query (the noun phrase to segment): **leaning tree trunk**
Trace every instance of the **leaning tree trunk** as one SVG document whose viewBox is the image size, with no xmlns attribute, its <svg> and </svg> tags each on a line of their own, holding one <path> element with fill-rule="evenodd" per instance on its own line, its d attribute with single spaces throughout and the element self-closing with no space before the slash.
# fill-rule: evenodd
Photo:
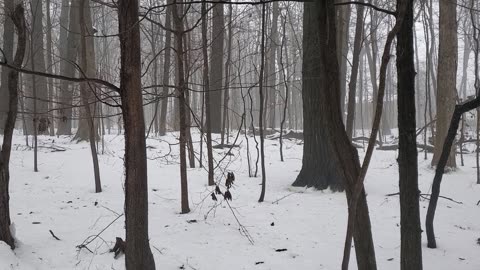
<svg viewBox="0 0 480 270">
<path fill-rule="evenodd" d="M 139 19 L 139 0 L 119 0 L 118 5 L 118 15 L 121 56 L 120 85 L 120 95 L 122 103 L 122 111 L 125 130 L 125 205 L 126 241 L 125 258 L 127 270 L 155 270 L 155 264 L 149 244 L 148 231 L 148 202 L 147 167 L 144 113 L 141 86 L 141 53 Z"/>
<path fill-rule="evenodd" d="M 426 219 L 426 231 L 428 243 L 427 246 L 430 248 L 437 248 L 433 224 L 436 208 L 440 192 L 440 187 L 445 168 L 448 163 L 449 155 L 455 138 L 458 130 L 462 115 L 467 112 L 476 109 L 480 108 L 480 97 L 475 98 L 475 99 L 462 104 L 455 107 L 450 123 L 446 138 L 442 148 L 442 152 L 438 162 L 432 186 L 432 195 L 431 193 Z"/>
<path fill-rule="evenodd" d="M 0 152 L 0 241 L 7 243 L 13 250 L 15 247 L 14 239 L 10 229 L 11 222 L 10 218 L 9 195 L 9 182 L 10 178 L 9 171 L 9 165 L 13 134 L 15 126 L 18 104 L 18 84 L 19 76 L 18 71 L 8 70 L 8 81 L 9 103 L 9 108 L 4 128 L 4 134 L 3 143 Z M 24 9 L 22 4 L 20 4 L 15 7 L 15 12 L 10 5 L 5 12 L 9 18 L 10 16 L 17 29 L 18 40 L 17 43 L 17 50 L 11 66 L 17 67 L 21 67 L 26 49 L 26 37 L 25 26 Z"/>
<path fill-rule="evenodd" d="M 399 0 L 397 3 L 397 10 L 402 9 L 402 5 L 407 7 L 405 17 L 401 28 L 397 36 L 397 45 L 398 107 L 399 149 L 398 160 L 399 172 L 400 206 L 401 254 L 400 264 L 402 270 L 422 270 L 421 232 L 419 205 L 418 176 L 415 107 L 415 74 L 413 39 L 413 0 Z"/>
</svg>

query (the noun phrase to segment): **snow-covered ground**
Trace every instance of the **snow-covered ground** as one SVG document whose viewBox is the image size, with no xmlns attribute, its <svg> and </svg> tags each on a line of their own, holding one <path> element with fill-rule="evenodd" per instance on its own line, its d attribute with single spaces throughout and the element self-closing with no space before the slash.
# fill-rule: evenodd
<svg viewBox="0 0 480 270">
<path fill-rule="evenodd" d="M 170 156 L 168 142 L 176 143 L 176 135 L 148 139 L 149 175 L 149 218 L 150 242 L 158 269 L 196 269 L 200 270 L 223 269 L 304 269 L 340 269 L 347 214 L 345 194 L 290 187 L 301 167 L 302 145 L 297 141 L 285 141 L 285 162 L 280 162 L 277 140 L 266 140 L 267 178 L 266 202 L 258 203 L 261 177 L 248 178 L 245 137 L 241 135 L 238 142 L 241 147 L 232 149 L 233 156 L 227 156 L 220 167 L 235 173 L 236 179 L 232 192 L 231 208 L 223 201 L 217 208 L 210 197 L 212 189 L 207 186 L 206 172 L 203 168 L 188 169 L 191 214 L 180 214 L 180 187 L 178 157 L 178 145 L 172 145 Z M 15 136 L 11 166 L 11 214 L 19 246 L 13 253 L 4 243 L 0 243 L 0 270 L 15 269 L 124 269 L 124 256 L 115 260 L 109 251 L 118 235 L 124 239 L 124 218 L 118 216 L 123 213 L 123 137 L 111 135 L 105 138 L 104 152 L 100 157 L 103 193 L 95 194 L 91 160 L 88 143 L 72 143 L 69 137 L 40 137 L 39 172 L 33 173 L 33 151 L 25 146 L 25 138 Z M 467 155 L 465 166 L 445 176 L 441 194 L 463 202 L 459 204 L 440 198 L 435 223 L 438 249 L 428 249 L 423 235 L 424 269 L 480 270 L 480 245 L 476 242 L 480 235 L 480 206 L 476 205 L 480 198 L 480 185 L 475 185 L 475 155 Z M 367 176 L 366 186 L 375 242 L 378 269 L 399 269 L 400 237 L 398 196 L 384 196 L 398 191 L 398 170 L 395 151 L 376 151 Z M 430 160 L 423 160 L 423 154 L 419 154 L 419 172 L 421 193 L 429 193 L 434 171 L 429 165 Z M 112 224 L 85 248 L 78 250 L 77 246 L 97 235 L 112 222 Z M 243 233 L 232 211 L 253 239 L 252 245 Z M 422 227 L 428 201 L 421 199 Z M 227 151 L 215 149 L 216 159 L 220 160 Z M 256 157 L 252 138 L 250 138 L 253 161 Z M 355 257 L 352 253 L 351 269 L 356 269 Z M 67 151 L 52 151 L 52 145 Z M 217 179 L 225 180 L 218 169 Z M 49 229 L 61 240 L 53 239 Z"/>
</svg>

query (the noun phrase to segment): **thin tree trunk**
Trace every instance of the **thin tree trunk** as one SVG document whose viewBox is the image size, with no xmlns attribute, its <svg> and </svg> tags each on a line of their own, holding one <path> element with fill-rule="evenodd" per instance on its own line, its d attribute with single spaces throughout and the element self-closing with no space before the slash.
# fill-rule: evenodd
<svg viewBox="0 0 480 270">
<path fill-rule="evenodd" d="M 351 75 L 349 85 L 349 93 L 348 100 L 346 128 L 348 137 L 351 139 L 353 135 L 353 131 L 355 115 L 356 95 L 357 79 L 358 75 L 360 58 L 360 54 L 362 49 L 362 45 L 364 28 L 364 5 L 358 5 L 357 8 L 356 31 L 355 29 L 354 47 L 352 65 Z M 358 2 L 363 3 L 363 0 L 361 0 Z"/>
<path fill-rule="evenodd" d="M 46 65 L 47 65 L 46 69 L 49 74 L 53 73 L 53 66 L 52 59 L 53 55 L 52 44 L 52 27 L 50 11 L 50 0 L 46 0 L 46 36 L 47 58 L 46 56 L 47 61 Z M 54 137 L 55 133 L 54 110 L 54 83 L 53 78 L 48 78 L 48 93 L 49 101 L 48 105 L 49 125 L 49 135 Z"/>
<path fill-rule="evenodd" d="M 172 33 L 169 31 L 165 31 L 165 44 L 163 68 L 163 77 L 162 82 L 163 84 L 162 95 L 164 98 L 162 99 L 160 115 L 159 124 L 159 135 L 162 136 L 166 135 L 167 112 L 168 104 L 168 98 L 167 98 L 169 91 L 168 85 L 170 80 L 171 51 L 172 43 L 171 39 Z M 170 28 L 171 26 L 171 18 L 172 14 L 170 5 L 166 9 L 165 27 Z M 173 0 L 168 0 L 166 4 L 171 4 Z"/>
<path fill-rule="evenodd" d="M 177 95 L 179 104 L 178 108 L 179 112 L 180 128 L 180 136 L 179 140 L 180 152 L 180 165 L 181 187 L 181 213 L 189 213 L 190 211 L 188 199 L 188 183 L 187 179 L 186 156 L 186 109 L 185 92 L 189 90 L 186 87 L 184 69 L 184 55 L 183 40 L 185 33 L 182 18 L 184 17 L 183 10 L 181 7 L 182 0 L 178 0 L 177 3 L 180 3 L 180 7 L 176 4 L 172 5 L 172 14 L 175 32 L 174 31 L 175 41 L 176 57 L 177 79 Z"/>
<path fill-rule="evenodd" d="M 262 19 L 261 44 L 260 48 L 261 52 L 259 78 L 259 101 L 260 105 L 259 114 L 259 125 L 260 147 L 261 166 L 262 174 L 261 193 L 258 201 L 263 202 L 265 197 L 266 187 L 266 172 L 265 165 L 264 142 L 263 121 L 264 121 L 263 117 L 264 103 L 264 92 L 263 85 L 265 66 L 265 38 L 266 16 L 266 9 L 265 5 L 262 5 Z"/>
<path fill-rule="evenodd" d="M 230 68 L 231 64 L 232 44 L 232 37 L 233 33 L 232 28 L 233 24 L 232 17 L 232 9 L 233 11 L 232 5 L 229 5 L 229 16 L 228 31 L 227 54 L 227 59 L 225 65 L 225 87 L 224 91 L 223 110 L 222 128 L 221 137 L 221 145 L 224 145 L 226 129 L 228 130 L 228 111 L 230 95 L 229 91 L 230 83 Z M 228 135 L 227 138 L 228 141 Z"/>
<path fill-rule="evenodd" d="M 215 185 L 214 177 L 213 154 L 211 132 L 211 126 L 210 93 L 210 86 L 209 65 L 207 39 L 207 18 L 208 14 L 207 11 L 206 2 L 205 0 L 202 3 L 202 37 L 203 69 L 203 84 L 204 102 L 206 122 L 205 134 L 206 136 L 207 158 L 208 168 L 208 185 L 211 186 Z"/>
</svg>

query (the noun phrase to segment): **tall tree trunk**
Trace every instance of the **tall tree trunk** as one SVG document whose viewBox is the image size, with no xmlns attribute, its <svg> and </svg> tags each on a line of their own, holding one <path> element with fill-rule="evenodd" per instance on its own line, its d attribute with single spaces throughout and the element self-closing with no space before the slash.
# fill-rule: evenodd
<svg viewBox="0 0 480 270">
<path fill-rule="evenodd" d="M 436 131 L 434 147 L 434 153 L 432 161 L 432 166 L 438 165 L 437 164 L 443 148 L 444 141 L 446 137 L 451 117 L 452 117 L 456 102 L 456 92 L 457 63 L 458 57 L 457 50 L 458 46 L 457 33 L 457 25 L 456 6 L 457 0 L 440 0 L 439 31 L 439 41 L 437 82 L 437 93 L 436 100 L 437 112 Z M 455 153 L 456 152 L 454 147 L 447 163 L 447 167 L 456 168 Z"/>
<path fill-rule="evenodd" d="M 364 23 L 364 5 L 358 5 L 357 8 L 356 30 L 355 31 L 354 46 L 351 75 L 349 85 L 349 91 L 347 113 L 346 129 L 348 137 L 351 139 L 353 135 L 356 101 L 356 94 L 357 80 L 359 68 L 360 56 L 363 41 Z M 361 0 L 358 2 L 363 3 L 363 0 Z"/>
<path fill-rule="evenodd" d="M 3 56 L 7 62 L 13 61 L 14 37 L 14 24 L 11 17 L 7 15 L 13 13 L 14 5 L 13 0 L 9 1 L 4 1 L 4 14 L 6 14 L 4 23 L 3 28 L 3 46 L 2 48 L 3 52 Z M 5 126 L 5 123 L 9 109 L 9 92 L 8 85 L 9 69 L 6 67 L 2 67 L 1 70 L 0 95 L 0 114 L 0 134 L 3 134 L 3 130 Z"/>
<path fill-rule="evenodd" d="M 350 5 L 343 5 L 339 6 L 336 6 L 336 11 L 337 15 L 336 20 L 337 27 L 336 40 L 338 50 L 337 51 L 337 56 L 339 64 L 340 72 L 340 89 L 341 93 L 340 98 L 340 102 L 342 117 L 343 120 L 344 116 L 344 111 L 346 91 L 347 71 L 348 42 L 349 40 L 349 27 L 350 21 L 351 9 Z"/>
<path fill-rule="evenodd" d="M 413 0 L 398 0 L 397 5 L 397 10 L 401 9 L 403 5 L 407 5 L 407 11 L 401 29 L 397 36 L 397 46 L 398 108 L 399 148 L 398 160 L 399 168 L 400 208 L 401 229 L 401 255 L 400 264 L 402 270 L 422 270 L 421 232 L 422 233 L 420 222 L 419 203 L 418 174 L 416 132 L 415 109 L 415 74 L 413 40 L 413 28 L 414 24 L 413 17 Z"/>
<path fill-rule="evenodd" d="M 155 264 L 149 244 L 148 231 L 148 199 L 147 166 L 144 116 L 141 86 L 141 53 L 139 19 L 139 0 L 119 0 L 118 5 L 118 15 L 121 59 L 120 82 L 120 95 L 122 103 L 122 111 L 125 130 L 125 221 L 126 235 L 125 264 L 127 270 L 155 270 Z"/>
<path fill-rule="evenodd" d="M 171 52 L 171 45 L 172 47 L 171 37 L 172 35 L 170 31 L 165 31 L 165 48 L 164 53 L 165 53 L 163 65 L 163 81 L 162 79 L 163 86 L 162 93 L 163 99 L 162 99 L 160 115 L 159 124 L 159 135 L 163 137 L 166 133 L 167 114 L 168 102 L 168 98 L 167 98 L 169 90 L 168 86 L 170 79 Z M 166 9 L 165 27 L 170 28 L 171 26 L 171 18 L 172 14 L 170 5 Z M 171 4 L 172 0 L 168 0 L 166 4 Z"/>
<path fill-rule="evenodd" d="M 210 66 L 210 79 L 211 85 L 209 90 L 211 91 L 210 98 L 210 104 L 211 130 L 212 133 L 221 133 L 221 126 L 222 112 L 221 108 L 222 104 L 221 96 L 222 98 L 223 79 L 224 71 L 223 73 L 224 45 L 224 34 L 225 30 L 224 19 L 224 4 L 214 4 L 213 10 L 212 23 L 213 24 L 212 33 L 211 61 Z"/>
<path fill-rule="evenodd" d="M 233 22 L 232 15 L 233 9 L 232 5 L 229 5 L 229 14 L 228 31 L 227 54 L 227 59 L 225 63 L 225 84 L 223 104 L 223 115 L 222 124 L 221 141 L 221 145 L 224 145 L 225 141 L 225 135 L 228 131 L 228 124 L 229 120 L 228 117 L 230 93 L 229 89 L 230 85 L 230 72 L 231 64 L 232 46 L 232 42 L 233 30 L 232 32 Z M 227 136 L 227 142 L 228 140 L 228 134 Z"/>
<path fill-rule="evenodd" d="M 259 202 L 263 202 L 264 200 L 266 189 L 266 172 L 265 165 L 264 142 L 264 129 L 263 131 L 264 123 L 264 91 L 263 87 L 264 83 L 265 65 L 265 46 L 266 10 L 266 6 L 262 4 L 262 21 L 261 40 L 261 44 L 260 48 L 261 52 L 259 78 L 259 102 L 260 106 L 259 117 L 259 125 L 260 147 L 261 169 L 262 173 L 261 192 Z"/>
<path fill-rule="evenodd" d="M 211 132 L 211 114 L 210 105 L 211 107 L 210 98 L 210 85 L 209 66 L 207 46 L 207 28 L 208 24 L 207 19 L 208 14 L 207 13 L 206 1 L 204 0 L 202 2 L 202 43 L 203 65 L 203 87 L 204 99 L 203 103 L 205 108 L 205 131 L 206 139 L 208 170 L 208 185 L 211 186 L 215 185 L 214 177 L 213 154 Z"/>
<path fill-rule="evenodd" d="M 15 248 L 14 238 L 13 237 L 10 226 L 11 225 L 9 199 L 9 181 L 10 179 L 9 168 L 12 140 L 16 119 L 18 103 L 18 83 L 19 75 L 17 71 L 12 70 L 8 70 L 8 81 L 9 103 L 9 107 L 4 127 L 4 133 L 2 146 L 0 149 L 0 241 L 3 241 L 13 249 Z M 6 16 L 11 18 L 17 29 L 18 40 L 17 43 L 17 49 L 13 60 L 12 65 L 16 67 L 21 67 L 26 49 L 26 37 L 24 11 L 23 4 L 20 4 L 15 7 L 15 11 L 13 11 L 13 5 L 10 5 L 5 6 L 5 12 Z M 13 0 L 9 2 L 13 4 Z M 7 69 L 3 69 L 4 73 Z"/>
<path fill-rule="evenodd" d="M 92 35 L 94 35 L 91 20 L 89 0 L 81 0 L 79 10 L 81 34 L 80 40 L 81 42 L 81 49 L 79 53 L 81 60 L 80 66 L 83 71 L 85 76 L 89 78 L 96 78 L 95 60 L 94 62 L 95 57 L 93 47 L 94 45 Z M 88 128 L 87 132 L 92 158 L 94 172 L 95 186 L 95 192 L 98 193 L 102 191 L 101 185 L 99 165 L 96 145 L 97 131 L 92 110 L 93 106 L 89 105 L 92 100 L 92 92 L 96 91 L 95 85 L 85 82 L 80 84 L 80 90 L 82 99 L 82 103 L 85 111 L 86 123 Z"/>
<path fill-rule="evenodd" d="M 186 105 L 185 92 L 188 91 L 185 81 L 184 66 L 184 55 L 185 53 L 183 45 L 183 41 L 185 33 L 184 28 L 184 23 L 182 19 L 184 17 L 182 5 L 182 0 L 176 0 L 180 5 L 176 4 L 172 5 L 172 16 L 174 25 L 175 47 L 176 51 L 177 87 L 176 95 L 179 103 L 178 109 L 180 125 L 179 123 L 180 133 L 179 143 L 180 151 L 180 158 L 181 204 L 181 213 L 189 213 L 190 211 L 188 197 L 188 187 L 186 161 L 186 119 Z"/>
<path fill-rule="evenodd" d="M 61 60 L 60 65 L 60 74 L 69 77 L 73 77 L 75 73 L 74 65 L 71 63 L 75 63 L 77 58 L 77 47 L 79 43 L 79 37 L 80 30 L 79 15 L 75 7 L 79 3 L 69 5 L 67 0 L 62 1 L 60 36 L 60 56 Z M 59 120 L 57 130 L 57 135 L 72 135 L 72 110 L 73 88 L 72 83 L 66 80 L 62 80 L 60 83 L 59 94 L 59 103 L 60 108 L 58 111 Z"/>
<path fill-rule="evenodd" d="M 345 131 L 340 111 L 340 71 L 336 53 L 334 5 L 334 0 L 325 0 L 327 1 L 304 2 L 303 69 L 302 76 L 304 119 L 304 149 L 302 170 L 293 185 L 306 186 L 314 186 L 320 189 L 325 189 L 329 187 L 334 190 L 341 190 L 345 187 L 348 202 L 352 199 L 352 195 L 360 170 L 360 163 L 356 150 L 352 145 Z M 360 192 L 357 208 L 354 237 L 358 270 L 376 270 L 375 254 L 365 191 Z"/>
<path fill-rule="evenodd" d="M 53 56 L 52 43 L 52 27 L 50 11 L 51 9 L 50 4 L 50 0 L 46 0 L 46 39 L 47 55 L 46 59 L 47 61 L 46 66 L 47 73 L 53 74 L 53 65 L 52 60 Z M 49 102 L 48 106 L 49 124 L 49 135 L 54 137 L 55 133 L 54 112 L 54 83 L 53 78 L 48 78 L 48 92 Z"/>
<path fill-rule="evenodd" d="M 275 62 L 277 49 L 279 44 L 278 37 L 278 28 L 279 6 L 279 2 L 272 2 L 272 21 L 270 37 L 269 36 L 270 43 L 266 65 L 267 69 L 267 84 L 266 89 L 268 94 L 266 104 L 267 104 L 266 108 L 268 120 L 266 127 L 273 129 L 275 128 L 276 110 L 276 99 L 277 95 L 276 76 L 276 67 Z M 264 120 L 267 121 L 267 119 Z"/>
<path fill-rule="evenodd" d="M 80 34 L 80 45 L 86 45 L 77 47 L 77 54 L 82 64 L 85 60 L 85 66 L 81 65 L 80 76 L 86 75 L 88 77 L 95 78 L 96 76 L 95 47 L 93 38 L 94 32 L 89 2 L 84 4 L 87 5 L 82 8 L 82 4 L 84 0 L 80 0 L 79 3 L 76 7 L 79 14 Z M 96 110 L 96 103 L 94 97 L 94 93 L 96 90 L 93 85 L 89 86 L 84 84 L 84 86 L 89 87 L 88 91 L 82 91 L 88 88 L 80 89 L 80 94 L 82 101 L 82 106 L 80 109 L 80 118 L 78 128 L 74 138 L 74 140 L 81 141 L 89 141 L 93 139 L 93 146 L 99 137 L 97 128 L 94 121 Z M 83 59 L 84 55 L 87 59 Z"/>
<path fill-rule="evenodd" d="M 27 133 L 34 131 L 32 127 L 36 126 L 36 132 L 41 135 L 44 134 L 48 134 L 48 99 L 47 78 L 43 76 L 36 76 L 32 75 L 31 86 L 31 92 L 34 92 L 27 101 L 27 110 L 33 111 L 34 118 L 27 122 Z M 30 51 L 31 57 L 30 66 L 32 70 L 45 73 L 46 72 L 44 44 L 43 21 L 43 0 L 31 0 L 30 2 L 31 6 L 32 18 L 31 46 Z"/>
</svg>

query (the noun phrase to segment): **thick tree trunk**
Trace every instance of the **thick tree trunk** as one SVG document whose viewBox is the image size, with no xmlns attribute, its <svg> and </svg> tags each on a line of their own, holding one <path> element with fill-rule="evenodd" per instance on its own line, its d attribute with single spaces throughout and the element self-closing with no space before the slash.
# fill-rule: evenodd
<svg viewBox="0 0 480 270">
<path fill-rule="evenodd" d="M 397 3 L 397 10 L 401 10 L 401 5 L 407 5 L 407 11 L 401 29 L 397 36 L 397 65 L 398 87 L 398 117 L 399 139 L 399 150 L 398 159 L 399 169 L 399 176 L 401 224 L 401 259 L 400 264 L 402 270 L 422 270 L 422 254 L 421 235 L 422 231 L 420 223 L 418 179 L 417 149 L 416 136 L 415 105 L 415 74 L 413 40 L 413 0 L 399 0 Z"/>
<path fill-rule="evenodd" d="M 333 0 L 309 2 L 304 3 L 303 78 L 304 123 L 304 152 L 302 169 L 294 184 L 302 186 L 308 185 L 324 189 L 329 187 L 334 190 L 346 189 L 347 200 L 351 200 L 354 187 L 360 171 L 360 165 L 358 155 L 351 143 L 345 131 L 340 111 L 340 92 L 339 67 L 336 52 L 334 7 Z M 364 190 L 361 191 L 358 202 L 354 237 L 358 269 L 363 270 L 376 270 L 375 254 L 367 203 Z"/>
<path fill-rule="evenodd" d="M 11 223 L 10 217 L 9 194 L 9 182 L 10 178 L 9 171 L 9 165 L 13 134 L 15 126 L 18 104 L 18 85 L 19 75 L 17 71 L 12 70 L 8 70 L 8 77 L 9 107 L 7 116 L 4 127 L 4 134 L 2 146 L 0 149 L 0 241 L 7 243 L 13 250 L 15 246 L 14 239 L 11 233 L 10 227 Z M 22 4 L 20 4 L 15 7 L 15 11 L 13 11 L 13 6 L 9 6 L 6 10 L 5 14 L 12 19 L 17 29 L 18 40 L 17 43 L 17 50 L 12 65 L 16 67 L 21 67 L 26 49 L 26 37 L 25 26 L 24 9 Z"/>
<path fill-rule="evenodd" d="M 325 95 L 327 91 L 335 91 L 335 89 L 329 89 L 330 85 L 327 84 L 326 73 L 326 67 L 322 57 L 325 51 L 329 49 L 325 43 L 320 41 L 320 34 L 317 23 L 317 15 L 315 11 L 316 4 L 309 3 L 305 3 L 303 45 L 303 63 L 302 70 L 303 78 L 302 91 L 304 123 L 303 127 L 304 131 L 304 144 L 303 151 L 302 168 L 293 185 L 294 186 L 304 186 L 313 187 L 323 190 L 329 188 L 335 191 L 344 191 L 344 185 L 342 169 L 339 163 L 331 157 L 334 151 L 333 142 L 336 138 L 331 137 L 329 129 L 323 128 L 328 125 L 330 120 L 327 113 L 330 109 L 329 105 L 332 101 L 326 99 Z M 326 16 L 324 12 L 320 14 Z M 340 106 L 340 101 L 339 104 L 333 104 Z"/>
<path fill-rule="evenodd" d="M 1 70 L 0 95 L 0 114 L 0 134 L 3 134 L 3 130 L 5 126 L 5 123 L 9 109 L 9 92 L 8 85 L 9 69 L 6 67 L 2 67 Z M 3 46 L 2 48 L 3 52 L 3 56 L 7 62 L 13 61 L 14 37 L 14 24 L 10 16 L 6 15 L 3 27 Z M 13 0 L 9 1 L 4 1 L 4 14 L 12 14 L 14 7 L 14 1 Z"/>
<path fill-rule="evenodd" d="M 94 31 L 92 21 L 89 1 L 85 0 L 80 0 L 78 5 L 76 7 L 79 14 L 80 34 L 80 45 L 77 54 L 79 59 L 81 59 L 81 70 L 79 75 L 81 76 L 85 75 L 90 78 L 96 78 L 96 71 L 95 50 L 93 37 Z M 94 85 L 90 85 L 87 83 L 80 87 L 80 94 L 82 101 L 82 107 L 80 110 L 80 118 L 78 128 L 74 138 L 77 141 L 92 141 L 94 147 L 97 139 L 99 139 L 98 129 L 96 127 L 95 122 L 96 104 L 94 94 L 96 90 Z M 83 1 L 86 1 L 84 6 L 82 7 Z"/>
<path fill-rule="evenodd" d="M 452 117 L 456 102 L 456 97 L 457 93 L 456 88 L 457 64 L 458 57 L 457 50 L 458 46 L 457 31 L 456 0 L 440 0 L 439 31 L 438 71 L 437 76 L 437 93 L 436 100 L 437 112 L 436 131 L 434 147 L 434 153 L 432 162 L 432 166 L 437 165 L 443 148 L 444 141 L 446 137 L 451 117 Z M 455 153 L 455 147 L 451 153 L 446 167 L 456 168 Z"/>
<path fill-rule="evenodd" d="M 139 5 L 138 0 L 119 0 L 118 5 L 118 14 L 121 57 L 120 83 L 123 119 L 125 128 L 125 205 L 126 241 L 125 258 L 127 270 L 155 270 L 155 264 L 149 244 L 148 231 L 148 201 L 147 166 L 144 117 L 141 84 L 141 54 L 139 20 Z"/>
</svg>

